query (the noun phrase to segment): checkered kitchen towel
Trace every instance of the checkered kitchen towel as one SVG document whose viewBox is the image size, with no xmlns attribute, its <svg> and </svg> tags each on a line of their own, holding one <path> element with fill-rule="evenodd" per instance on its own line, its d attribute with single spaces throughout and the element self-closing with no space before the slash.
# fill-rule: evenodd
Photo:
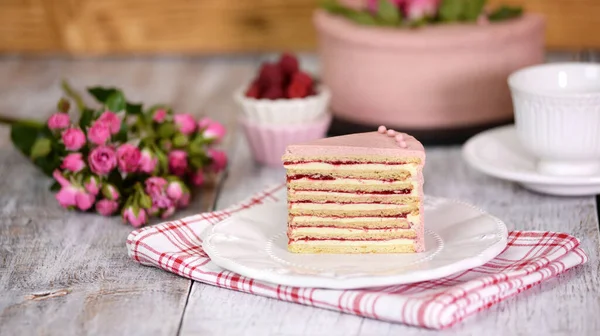
<svg viewBox="0 0 600 336">
<path fill-rule="evenodd" d="M 127 240 L 128 253 L 136 261 L 142 264 L 154 266 L 197 281 L 217 286 L 302 304 L 388 321 L 429 328 L 440 329 L 452 326 L 473 314 L 587 261 L 586 253 L 580 248 L 578 239 L 563 233 L 516 231 L 510 232 L 507 247 L 499 256 L 482 266 L 437 280 L 411 284 L 359 290 L 339 290 L 287 287 L 253 280 L 222 269 L 213 263 L 202 249 L 202 232 L 232 214 L 262 203 L 284 201 L 276 198 L 283 186 L 277 186 L 260 193 L 245 202 L 222 211 L 201 214 L 136 230 L 130 234 Z"/>
</svg>

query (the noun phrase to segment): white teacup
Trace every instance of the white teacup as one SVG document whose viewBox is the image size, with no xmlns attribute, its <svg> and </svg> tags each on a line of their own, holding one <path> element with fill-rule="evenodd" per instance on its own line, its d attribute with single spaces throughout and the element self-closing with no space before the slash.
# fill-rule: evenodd
<svg viewBox="0 0 600 336">
<path fill-rule="evenodd" d="M 589 63 L 552 63 L 524 68 L 509 75 L 508 82 L 512 95 L 518 137 L 524 147 L 539 159 L 537 168 L 540 173 L 555 175 L 588 175 L 600 172 L 600 65 Z"/>
</svg>

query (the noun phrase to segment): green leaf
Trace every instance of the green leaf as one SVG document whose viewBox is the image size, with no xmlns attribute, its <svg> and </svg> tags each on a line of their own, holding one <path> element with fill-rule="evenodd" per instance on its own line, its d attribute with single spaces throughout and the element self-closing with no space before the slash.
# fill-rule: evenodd
<svg viewBox="0 0 600 336">
<path fill-rule="evenodd" d="M 377 25 L 377 20 L 369 13 L 361 11 L 348 11 L 345 16 L 352 21 L 353 21 L 358 24 L 365 25 Z"/>
<path fill-rule="evenodd" d="M 144 193 L 140 193 L 139 200 L 139 204 L 141 207 L 145 209 L 149 209 L 152 205 L 152 201 L 150 196 Z"/>
<path fill-rule="evenodd" d="M 60 112 L 66 113 L 69 111 L 70 105 L 69 101 L 67 99 L 63 98 L 61 98 L 57 104 L 57 110 Z"/>
<path fill-rule="evenodd" d="M 393 3 L 389 0 L 378 0 L 378 8 L 377 13 L 378 19 L 385 24 L 394 25 L 399 25 L 402 20 L 398 7 Z"/>
<path fill-rule="evenodd" d="M 56 181 L 54 181 L 50 187 L 49 190 L 53 192 L 56 192 L 60 190 L 61 189 L 61 185 Z"/>
<path fill-rule="evenodd" d="M 194 169 L 195 170 L 197 170 L 203 167 L 204 163 L 202 159 L 199 157 L 194 156 L 189 158 L 191 159 L 189 160 L 190 164 Z"/>
<path fill-rule="evenodd" d="M 320 3 L 320 7 L 329 12 L 333 14 L 341 14 L 347 11 L 346 7 L 340 5 L 337 1 L 333 0 L 325 0 Z"/>
<path fill-rule="evenodd" d="M 98 102 L 102 104 L 106 104 L 109 97 L 114 93 L 119 91 L 115 88 L 91 87 L 93 88 L 88 88 L 87 90 Z"/>
<path fill-rule="evenodd" d="M 119 132 L 113 136 L 113 140 L 119 142 L 126 142 L 128 139 L 128 128 L 126 124 L 124 123 L 122 123 Z"/>
<path fill-rule="evenodd" d="M 205 151 L 205 143 L 201 137 L 197 137 L 190 143 L 189 147 L 189 151 L 192 155 L 196 155 L 203 154 Z"/>
<path fill-rule="evenodd" d="M 321 2 L 321 7 L 327 11 L 332 14 L 339 15 L 343 16 L 352 21 L 359 24 L 364 25 L 377 25 L 378 23 L 377 19 L 370 14 L 370 13 L 366 11 L 356 10 L 340 5 L 337 1 L 332 0 L 328 1 Z"/>
<path fill-rule="evenodd" d="M 176 130 L 175 125 L 172 123 L 165 122 L 158 127 L 157 132 L 158 136 L 162 138 L 169 138 L 175 134 Z"/>
<path fill-rule="evenodd" d="M 55 155 L 48 155 L 50 156 L 43 157 L 39 157 L 34 160 L 33 159 L 34 164 L 40 168 L 47 176 L 51 176 L 53 171 L 59 167 L 61 163 L 61 161 L 59 157 Z"/>
<path fill-rule="evenodd" d="M 440 6 L 439 11 L 439 15 L 441 20 L 447 22 L 452 22 L 459 21 L 462 16 L 464 5 L 464 0 L 443 0 Z"/>
<path fill-rule="evenodd" d="M 467 21 L 476 21 L 483 11 L 486 1 L 487 0 L 468 0 L 464 2 L 463 18 Z"/>
<path fill-rule="evenodd" d="M 117 90 L 117 91 L 112 93 L 107 99 L 105 104 L 108 109 L 113 112 L 119 112 L 126 109 L 126 103 L 125 98 L 122 92 Z"/>
<path fill-rule="evenodd" d="M 130 115 L 141 115 L 143 114 L 142 109 L 142 104 L 138 104 L 126 103 L 126 113 Z"/>
<path fill-rule="evenodd" d="M 91 125 L 94 115 L 94 111 L 90 109 L 86 108 L 83 111 L 79 121 L 79 125 L 82 130 L 84 130 Z"/>
<path fill-rule="evenodd" d="M 189 142 L 189 137 L 179 132 L 177 132 L 173 138 L 172 143 L 174 147 L 178 148 L 182 148 L 186 146 Z"/>
<path fill-rule="evenodd" d="M 44 125 L 35 121 L 28 121 L 26 120 L 17 122 L 11 126 L 11 130 L 10 134 L 11 140 L 16 148 L 18 148 L 22 153 L 28 157 L 31 155 L 31 150 L 35 143 L 40 133 L 43 129 Z"/>
<path fill-rule="evenodd" d="M 38 138 L 34 143 L 31 149 L 30 159 L 34 160 L 40 157 L 46 157 L 51 151 L 51 140 L 47 138 Z"/>
<path fill-rule="evenodd" d="M 514 18 L 518 17 L 522 15 L 523 9 L 519 7 L 502 6 L 491 13 L 487 18 L 491 21 L 500 21 Z"/>
<path fill-rule="evenodd" d="M 166 155 L 165 155 L 163 151 L 156 149 L 154 152 L 158 160 L 159 166 L 159 171 L 163 172 L 164 173 L 168 173 L 168 159 Z"/>
</svg>

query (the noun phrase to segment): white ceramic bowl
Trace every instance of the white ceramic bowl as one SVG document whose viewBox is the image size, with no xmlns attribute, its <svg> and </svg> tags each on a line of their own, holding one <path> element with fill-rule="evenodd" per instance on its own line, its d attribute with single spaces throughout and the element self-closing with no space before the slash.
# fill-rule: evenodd
<svg viewBox="0 0 600 336">
<path fill-rule="evenodd" d="M 241 107 L 241 113 L 247 119 L 255 123 L 262 124 L 283 124 L 287 125 L 303 123 L 311 123 L 318 119 L 327 112 L 331 94 L 329 90 L 323 86 L 316 87 L 317 94 L 306 98 L 284 99 L 271 100 L 267 99 L 259 99 L 249 98 L 244 95 L 247 85 L 236 91 L 234 98 Z"/>
<path fill-rule="evenodd" d="M 539 159 L 537 168 L 541 173 L 555 175 L 588 175 L 600 171 L 600 65 L 588 63 L 553 63 L 524 68 L 510 75 L 508 81 L 513 101 L 517 134 L 523 146 Z"/>
</svg>

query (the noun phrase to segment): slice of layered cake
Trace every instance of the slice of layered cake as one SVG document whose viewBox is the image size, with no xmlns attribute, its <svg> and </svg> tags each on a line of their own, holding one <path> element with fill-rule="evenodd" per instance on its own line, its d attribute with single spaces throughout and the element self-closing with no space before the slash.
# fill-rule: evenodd
<svg viewBox="0 0 600 336">
<path fill-rule="evenodd" d="M 289 146 L 282 159 L 287 172 L 288 208 L 288 250 L 295 253 L 403 253 L 420 252 L 424 250 L 423 209 L 422 205 L 423 191 L 423 181 L 422 168 L 425 162 L 425 152 L 420 142 L 411 136 L 386 129 L 382 125 L 377 132 L 362 133 L 322 139 L 303 144 Z"/>
</svg>

